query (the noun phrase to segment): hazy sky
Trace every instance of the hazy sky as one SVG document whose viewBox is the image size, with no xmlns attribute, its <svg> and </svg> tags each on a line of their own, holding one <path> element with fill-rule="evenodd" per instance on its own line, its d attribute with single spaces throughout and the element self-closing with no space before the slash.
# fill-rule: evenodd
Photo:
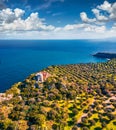
<svg viewBox="0 0 116 130">
<path fill-rule="evenodd" d="M 115 38 L 116 36 L 116 0 L 110 0 L 106 1 L 102 0 L 0 0 L 0 39 L 96 39 Z"/>
</svg>

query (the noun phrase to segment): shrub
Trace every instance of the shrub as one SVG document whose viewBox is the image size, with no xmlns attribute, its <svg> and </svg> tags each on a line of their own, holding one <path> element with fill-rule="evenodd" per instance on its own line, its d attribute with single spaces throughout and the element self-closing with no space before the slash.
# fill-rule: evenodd
<svg viewBox="0 0 116 130">
<path fill-rule="evenodd" d="M 75 126 L 71 129 L 74 130 L 78 130 L 78 128 L 79 127 Z"/>
<path fill-rule="evenodd" d="M 96 120 L 90 120 L 89 122 L 91 126 L 94 126 L 96 122 L 94 121 Z"/>
<path fill-rule="evenodd" d="M 75 107 L 72 111 L 73 114 L 76 115 L 78 114 L 78 111 Z"/>
<path fill-rule="evenodd" d="M 87 127 L 83 127 L 82 130 L 89 130 L 89 128 Z"/>
</svg>

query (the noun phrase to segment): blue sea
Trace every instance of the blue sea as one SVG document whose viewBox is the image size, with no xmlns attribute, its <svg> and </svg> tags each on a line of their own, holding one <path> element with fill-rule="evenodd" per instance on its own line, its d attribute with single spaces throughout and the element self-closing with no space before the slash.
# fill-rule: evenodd
<svg viewBox="0 0 116 130">
<path fill-rule="evenodd" d="M 114 42 L 107 41 L 81 40 L 1 40 L 0 43 L 0 92 L 4 92 L 5 90 L 9 88 L 15 83 L 23 80 L 32 73 L 39 71 L 51 65 L 75 64 L 80 63 L 87 63 L 94 62 L 92 63 L 103 62 L 107 61 L 104 59 L 99 59 L 92 56 L 92 54 L 96 53 L 97 52 L 116 52 L 116 43 Z"/>
</svg>

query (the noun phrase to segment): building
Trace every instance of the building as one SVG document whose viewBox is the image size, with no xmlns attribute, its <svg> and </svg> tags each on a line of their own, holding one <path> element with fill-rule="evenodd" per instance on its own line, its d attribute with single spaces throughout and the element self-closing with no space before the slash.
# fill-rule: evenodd
<svg viewBox="0 0 116 130">
<path fill-rule="evenodd" d="M 43 79 L 43 75 L 40 71 L 40 73 L 37 73 L 35 76 L 35 80 L 38 82 L 43 82 L 44 80 Z"/>
<path fill-rule="evenodd" d="M 35 75 L 35 80 L 38 82 L 44 82 L 50 75 L 46 72 L 40 72 Z"/>
</svg>

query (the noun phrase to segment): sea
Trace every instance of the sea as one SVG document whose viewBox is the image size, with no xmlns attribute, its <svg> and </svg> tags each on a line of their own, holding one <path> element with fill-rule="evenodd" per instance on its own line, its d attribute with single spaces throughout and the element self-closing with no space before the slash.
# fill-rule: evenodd
<svg viewBox="0 0 116 130">
<path fill-rule="evenodd" d="M 52 65 L 60 65 L 71 64 L 88 63 L 92 63 L 105 62 L 108 60 L 106 59 L 102 59 L 93 57 L 92 54 L 94 54 L 98 52 L 116 52 L 116 42 L 112 41 L 102 40 L 104 41 L 94 40 L 0 40 L 0 92 L 3 92 L 10 88 L 13 84 L 22 81 L 31 74 L 40 71 L 45 68 Z"/>
</svg>

